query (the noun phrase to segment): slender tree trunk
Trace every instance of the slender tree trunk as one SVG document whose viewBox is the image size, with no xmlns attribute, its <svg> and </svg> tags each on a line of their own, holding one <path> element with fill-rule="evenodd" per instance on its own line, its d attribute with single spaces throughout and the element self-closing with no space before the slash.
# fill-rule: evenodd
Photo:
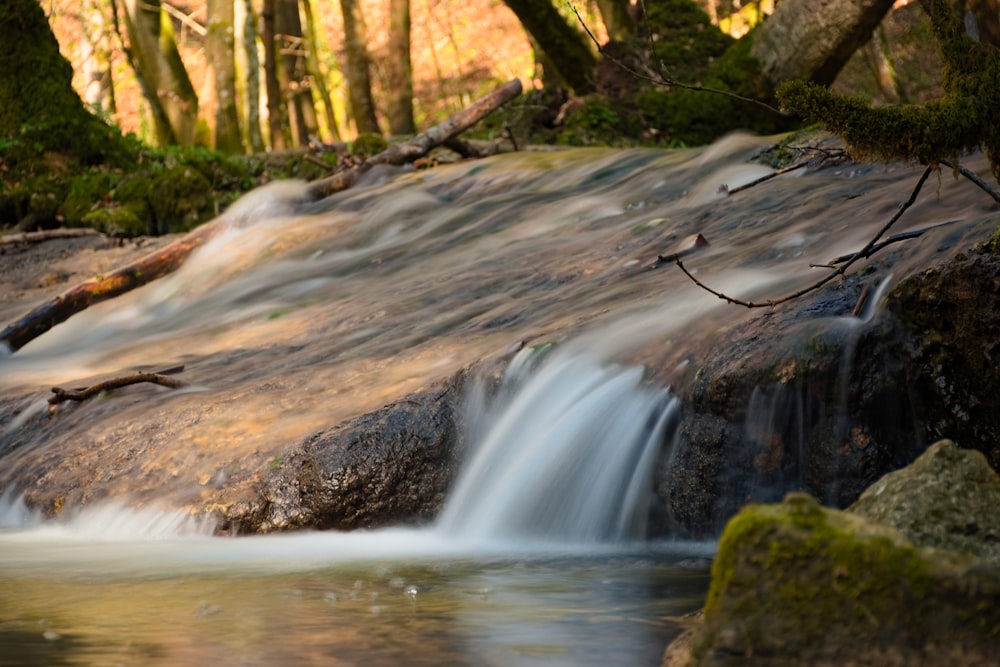
<svg viewBox="0 0 1000 667">
<path fill-rule="evenodd" d="M 209 125 L 212 131 L 213 144 L 216 149 L 228 153 L 243 153 L 243 148 L 240 132 L 236 101 L 235 64 L 234 0 L 208 0 L 207 5 L 208 22 L 205 46 L 210 79 L 207 84 L 213 91 L 214 108 L 209 119 Z"/>
<path fill-rule="evenodd" d="M 154 109 L 153 116 L 156 129 L 157 141 L 162 145 L 172 144 L 193 145 L 196 138 L 198 110 L 198 99 L 179 54 L 174 38 L 172 24 L 162 9 L 160 0 L 125 0 L 125 19 L 131 43 L 132 60 L 137 69 L 137 75 L 145 79 L 145 88 L 150 104 L 161 109 L 159 113 Z"/>
<path fill-rule="evenodd" d="M 346 73 L 350 103 L 358 133 L 381 133 L 375 111 L 375 107 L 371 91 L 370 64 L 367 49 L 367 28 L 359 0 L 341 0 L 345 37 Z"/>
<path fill-rule="evenodd" d="M 411 56 L 410 50 L 411 30 L 410 0 L 390 0 L 390 7 L 388 47 L 388 56 L 386 62 L 386 69 L 388 88 L 386 92 L 387 102 L 387 115 L 391 134 L 400 135 L 414 134 L 416 130 L 413 111 L 413 90 Z"/>
<path fill-rule="evenodd" d="M 525 29 L 537 43 L 556 70 L 555 72 L 568 88 L 578 95 L 586 94 L 594 91 L 593 72 L 597 60 L 587 36 L 569 24 L 559 13 L 553 4 L 548 0 L 504 0 L 505 4 L 513 11 Z"/>
<path fill-rule="evenodd" d="M 823 3 L 812 0 L 784 0 L 777 5 L 773 14 L 753 34 L 751 55 L 760 62 L 762 72 L 772 85 L 796 79 L 812 81 L 821 85 L 829 85 L 853 53 L 870 39 L 873 32 L 894 3 L 894 0 L 829 0 Z"/>
<path fill-rule="evenodd" d="M 891 104 L 896 104 L 902 101 L 895 69 L 892 62 L 890 48 L 884 31 L 880 25 L 864 48 L 866 60 L 872 72 L 878 87 L 885 101 Z"/>
<path fill-rule="evenodd" d="M 302 6 L 306 35 L 306 43 L 307 63 L 310 79 L 323 104 L 327 127 L 334 141 L 339 141 L 341 138 L 334 108 L 327 84 L 327 69 L 321 66 L 318 55 L 319 41 L 315 27 L 315 21 L 310 0 L 302 0 Z"/>
<path fill-rule="evenodd" d="M 245 76 L 237 79 L 237 83 L 246 81 L 244 96 L 246 111 L 242 116 L 245 126 L 246 141 L 253 153 L 259 153 L 265 150 L 260 124 L 260 66 L 257 47 L 257 14 L 255 10 L 253 0 L 243 0 L 243 8 L 241 25 L 242 47 L 240 51 L 245 63 Z"/>
<path fill-rule="evenodd" d="M 116 113 L 116 105 L 111 67 L 111 29 L 106 12 L 107 8 L 105 4 L 96 0 L 84 0 L 81 7 L 80 20 L 83 29 L 80 49 L 85 81 L 83 100 L 92 112 L 107 116 L 111 116 Z"/>
<path fill-rule="evenodd" d="M 275 27 L 275 0 L 264 0 L 263 5 L 262 19 L 263 26 L 262 35 L 265 52 L 265 82 L 267 98 L 268 120 L 271 150 L 285 150 L 289 143 L 286 136 L 287 126 L 284 101 L 282 96 L 278 78 L 278 48 L 277 35 Z"/>
<path fill-rule="evenodd" d="M 597 5 L 610 39 L 619 41 L 630 37 L 635 31 L 635 24 L 629 12 L 630 0 L 597 0 Z M 715 14 L 715 0 L 711 0 L 707 3 L 711 8 L 710 17 Z M 716 18 L 712 23 L 718 23 Z"/>
<path fill-rule="evenodd" d="M 289 121 L 293 140 L 299 146 L 309 145 L 310 137 L 318 133 L 315 109 L 306 62 L 306 54 L 299 10 L 298 0 L 276 0 L 275 9 L 275 17 L 276 41 L 279 46 L 278 80 L 287 105 Z"/>
</svg>

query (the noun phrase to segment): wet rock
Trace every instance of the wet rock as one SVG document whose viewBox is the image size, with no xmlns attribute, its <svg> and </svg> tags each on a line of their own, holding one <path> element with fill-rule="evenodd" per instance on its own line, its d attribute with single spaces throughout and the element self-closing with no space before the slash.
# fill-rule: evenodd
<svg viewBox="0 0 1000 667">
<path fill-rule="evenodd" d="M 819 292 L 776 309 L 760 313 L 704 342 L 691 355 L 686 376 L 676 383 L 683 407 L 677 437 L 665 446 L 671 467 L 662 465 L 656 484 L 663 511 L 652 519 L 651 533 L 716 534 L 737 509 L 748 502 L 774 502 L 793 490 L 804 490 L 828 505 L 845 508 L 882 475 L 911 463 L 930 443 L 947 435 L 966 448 L 980 450 L 993 467 L 1000 465 L 1000 383 L 994 360 L 1000 357 L 1000 259 L 990 243 L 973 243 L 967 238 L 936 241 L 946 252 L 917 261 L 917 271 L 894 265 L 892 257 Z M 851 316 L 861 294 L 891 270 L 904 276 L 885 296 L 883 308 L 869 317 Z"/>
<path fill-rule="evenodd" d="M 720 542 L 702 624 L 695 632 L 689 654 L 680 656 L 683 646 L 667 652 L 672 665 L 805 665 L 994 665 L 1000 652 L 1000 608 L 995 603 L 1000 593 L 1000 571 L 979 559 L 949 551 L 916 547 L 898 531 L 855 514 L 827 509 L 806 494 L 792 494 L 781 504 L 747 506 L 729 523 Z"/>
<path fill-rule="evenodd" d="M 917 545 L 943 548 L 975 555 L 1000 568 L 1000 515 L 995 511 L 1000 505 L 1000 476 L 991 467 L 979 451 L 961 449 L 951 441 L 945 440 L 933 445 L 912 464 L 901 470 L 890 473 L 867 489 L 849 509 L 853 513 L 893 527 Z"/>
<path fill-rule="evenodd" d="M 864 320 L 850 315 L 862 291 L 870 287 L 872 279 L 857 274 L 797 305 L 762 313 L 727 330 L 696 349 L 688 365 L 689 377 L 680 380 L 678 394 L 683 407 L 679 426 L 657 480 L 658 494 L 676 525 L 653 525 L 652 532 L 679 530 L 692 535 L 715 535 L 732 515 L 748 502 L 776 502 L 792 490 L 806 490 L 828 504 L 844 508 L 883 473 L 910 463 L 922 449 L 906 387 L 905 331 L 892 316 Z"/>
<path fill-rule="evenodd" d="M 1000 469 L 1000 375 L 997 371 L 1000 354 L 1000 259 L 994 242 L 979 244 L 947 261 L 941 261 L 902 281 L 887 297 L 886 308 L 904 323 L 910 335 L 908 346 L 910 354 L 908 384 L 911 388 L 927 441 L 932 442 L 943 437 L 952 438 L 963 447 L 976 449 L 984 453 L 991 466 Z"/>
<path fill-rule="evenodd" d="M 462 374 L 427 391 L 417 393 L 312 436 L 280 461 L 271 474 L 257 486 L 254 497 L 226 506 L 222 530 L 247 533 L 262 533 L 301 528 L 346 530 L 430 522 L 440 509 L 455 472 L 458 442 L 458 406 L 462 396 L 463 378 Z"/>
</svg>

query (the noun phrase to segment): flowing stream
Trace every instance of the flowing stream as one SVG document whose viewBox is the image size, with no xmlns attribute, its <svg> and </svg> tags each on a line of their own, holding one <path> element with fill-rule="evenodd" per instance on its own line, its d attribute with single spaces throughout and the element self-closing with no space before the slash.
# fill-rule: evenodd
<svg viewBox="0 0 1000 667">
<path fill-rule="evenodd" d="M 749 316 L 703 292 L 671 267 L 641 270 L 701 232 L 712 244 L 685 263 L 715 288 L 745 298 L 779 295 L 816 279 L 808 264 L 859 249 L 908 194 L 917 174 L 910 167 L 848 166 L 792 173 L 732 196 L 725 193 L 772 171 L 747 159 L 770 141 L 736 135 L 701 150 L 574 150 L 508 155 L 421 172 L 385 170 L 352 190 L 304 207 L 302 183 L 275 183 L 245 197 L 225 214 L 231 225 L 171 276 L 75 316 L 12 355 L 0 355 L 0 665 L 658 665 L 666 643 L 682 629 L 674 618 L 702 606 L 714 544 L 642 539 L 651 471 L 677 410 L 669 389 L 650 381 L 641 363 L 650 349 L 682 351 L 716 328 Z M 467 402 L 468 452 L 444 509 L 434 526 L 345 533 L 311 532 L 234 538 L 214 536 L 214 523 L 196 518 L 185 508 L 211 501 L 222 486 L 281 465 L 284 450 L 313 433 L 378 407 L 489 357 L 510 359 L 496 396 L 474 384 Z M 64 465 L 84 470 L 107 445 L 127 449 L 97 492 L 83 483 L 57 521 L 24 506 L 12 479 L 28 470 L 43 475 Z M 184 363 L 189 389 L 172 392 L 148 385 L 46 414 L 49 386 L 81 386 L 127 369 L 154 369 Z M 949 181 L 918 202 L 900 229 L 982 216 L 983 205 Z M 29 287 L 0 303 L 0 322 L 11 322 L 48 293 Z"/>
</svg>

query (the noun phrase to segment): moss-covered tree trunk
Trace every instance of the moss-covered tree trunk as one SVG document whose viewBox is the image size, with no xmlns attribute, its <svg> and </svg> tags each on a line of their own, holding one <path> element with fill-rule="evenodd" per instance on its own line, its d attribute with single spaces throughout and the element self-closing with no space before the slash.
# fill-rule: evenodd
<svg viewBox="0 0 1000 667">
<path fill-rule="evenodd" d="M 56 153 L 88 164 L 106 160 L 116 147 L 115 132 L 99 119 L 88 112 L 71 85 L 72 68 L 62 55 L 42 8 L 36 0 L 4 0 L 0 5 L 0 139 L 3 143 L 3 159 L 9 162 L 24 159 L 36 159 L 47 153 Z"/>
<path fill-rule="evenodd" d="M 580 31 L 571 26 L 560 14 L 550 0 L 504 0 L 505 4 L 513 11 L 525 29 L 538 45 L 554 68 L 559 78 L 575 93 L 580 95 L 594 91 L 593 71 L 597 61 L 586 36 Z"/>
<path fill-rule="evenodd" d="M 144 84 L 143 89 L 152 107 L 157 140 L 162 145 L 178 144 L 187 146 L 195 144 L 197 125 L 198 99 L 179 54 L 173 34 L 173 27 L 162 8 L 160 0 L 127 0 L 124 4 L 126 24 L 130 40 L 131 60 Z"/>
<path fill-rule="evenodd" d="M 208 21 L 205 48 L 209 70 L 206 85 L 212 92 L 213 109 L 206 110 L 212 137 L 212 145 L 218 150 L 229 153 L 242 153 L 243 149 L 239 125 L 239 119 L 236 102 L 235 61 L 234 0 L 208 0 L 207 7 Z"/>
<path fill-rule="evenodd" d="M 410 44 L 411 21 L 410 12 L 410 0 L 390 0 L 388 55 L 386 62 L 387 94 L 387 114 L 390 132 L 397 135 L 415 134 L 416 130 L 413 112 L 413 89 Z"/>
<path fill-rule="evenodd" d="M 371 93 L 370 62 L 367 46 L 367 28 L 361 5 L 360 0 L 341 0 L 344 25 L 346 66 L 346 75 L 351 109 L 358 133 L 372 133 L 381 134 Z"/>
<path fill-rule="evenodd" d="M 623 40 L 633 35 L 635 31 L 635 23 L 630 13 L 630 0 L 597 0 L 597 5 L 609 37 L 615 40 Z M 707 3 L 714 8 L 714 1 Z"/>
<path fill-rule="evenodd" d="M 773 15 L 754 32 L 751 55 L 759 61 L 762 73 L 775 86 L 790 80 L 807 80 L 822 85 L 830 84 L 853 53 L 870 39 L 874 30 L 892 6 L 895 0 L 827 0 L 823 2 L 812 0 L 785 0 L 778 4 Z"/>
<path fill-rule="evenodd" d="M 308 145 L 311 136 L 318 136 L 318 126 L 313 95 L 309 79 L 305 53 L 305 45 L 299 10 L 299 0 L 277 0 L 275 4 L 275 27 L 277 31 L 280 54 L 278 72 L 278 79 L 284 99 L 287 101 L 288 115 L 292 137 L 295 145 L 302 146 Z"/>
</svg>

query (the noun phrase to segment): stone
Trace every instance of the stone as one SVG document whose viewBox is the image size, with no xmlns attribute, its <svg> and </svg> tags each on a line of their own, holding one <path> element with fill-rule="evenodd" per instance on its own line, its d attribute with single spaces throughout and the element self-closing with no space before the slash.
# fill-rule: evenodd
<svg viewBox="0 0 1000 667">
<path fill-rule="evenodd" d="M 686 661 L 677 655 L 682 646 L 667 651 L 672 665 L 796 666 L 801 665 L 901 666 L 908 665 L 995 665 L 1000 652 L 1000 571 L 974 556 L 914 545 L 902 533 L 857 514 L 825 508 L 807 494 L 794 493 L 778 504 L 748 506 L 732 519 L 721 538 L 702 624 L 696 631 Z"/>
<path fill-rule="evenodd" d="M 982 452 L 960 448 L 951 440 L 943 440 L 934 444 L 912 464 L 903 469 L 889 473 L 861 494 L 849 511 L 897 529 L 916 545 L 944 548 L 975 555 L 1000 568 L 1000 515 L 996 511 L 1000 504 L 1000 476 L 990 466 Z"/>
</svg>

